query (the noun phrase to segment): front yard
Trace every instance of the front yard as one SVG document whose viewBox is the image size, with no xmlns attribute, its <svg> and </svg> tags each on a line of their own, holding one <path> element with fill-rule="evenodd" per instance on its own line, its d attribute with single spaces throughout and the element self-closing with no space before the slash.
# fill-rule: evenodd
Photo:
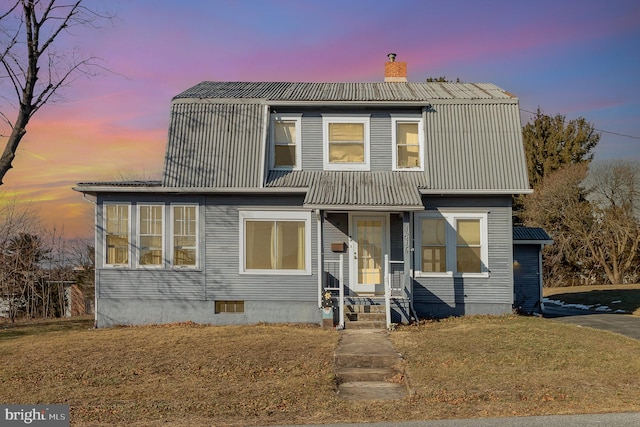
<svg viewBox="0 0 640 427">
<path fill-rule="evenodd" d="M 179 426 L 228 425 L 313 424 L 331 422 L 381 421 L 625 411 L 640 411 L 640 342 L 612 334 L 570 326 L 539 318 L 470 316 L 400 328 L 390 335 L 395 346 L 405 357 L 413 395 L 401 401 L 377 402 L 340 401 L 334 391 L 333 354 L 340 332 L 313 327 L 281 325 L 218 327 L 185 324 L 93 330 L 91 320 L 64 320 L 33 325 L 0 325 L 0 355 L 3 367 L 0 371 L 0 403 L 65 403 L 71 405 L 72 425 L 175 425 Z"/>
</svg>

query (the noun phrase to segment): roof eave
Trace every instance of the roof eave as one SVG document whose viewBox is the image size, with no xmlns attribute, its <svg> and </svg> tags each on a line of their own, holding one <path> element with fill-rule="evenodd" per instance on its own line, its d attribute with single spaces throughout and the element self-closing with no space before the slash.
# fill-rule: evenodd
<svg viewBox="0 0 640 427">
<path fill-rule="evenodd" d="M 426 208 L 422 205 L 368 205 L 326 204 L 304 204 L 305 208 L 328 210 L 351 211 L 377 211 L 381 212 L 398 211 L 422 211 Z"/>
<path fill-rule="evenodd" d="M 420 189 L 420 194 L 425 195 L 497 195 L 532 194 L 533 193 L 533 189 Z"/>
<path fill-rule="evenodd" d="M 86 186 L 80 185 L 72 188 L 75 191 L 86 193 L 154 193 L 177 194 L 182 193 L 195 194 L 193 193 L 202 194 L 305 194 L 308 189 L 303 187 L 270 187 L 260 188 L 256 187 L 244 188 L 223 188 L 201 187 L 175 187 L 153 186 L 146 187 L 134 186 L 129 187 L 125 186 L 110 186 L 106 185 Z"/>
</svg>

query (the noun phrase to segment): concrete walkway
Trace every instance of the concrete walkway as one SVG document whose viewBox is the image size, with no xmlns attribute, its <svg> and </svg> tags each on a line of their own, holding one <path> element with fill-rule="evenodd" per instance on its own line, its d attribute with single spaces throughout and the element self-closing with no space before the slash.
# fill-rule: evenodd
<svg viewBox="0 0 640 427">
<path fill-rule="evenodd" d="M 570 324 L 615 332 L 640 341 L 640 317 L 634 316 L 627 314 L 605 313 L 563 307 L 546 302 L 543 313 L 543 317 Z"/>
<path fill-rule="evenodd" d="M 400 354 L 392 346 L 386 330 L 372 329 L 362 329 L 350 330 L 341 330 L 341 339 L 334 356 L 335 372 L 338 382 L 338 392 L 340 398 L 348 400 L 383 400 L 402 399 L 407 393 L 404 378 L 404 364 Z"/>
</svg>

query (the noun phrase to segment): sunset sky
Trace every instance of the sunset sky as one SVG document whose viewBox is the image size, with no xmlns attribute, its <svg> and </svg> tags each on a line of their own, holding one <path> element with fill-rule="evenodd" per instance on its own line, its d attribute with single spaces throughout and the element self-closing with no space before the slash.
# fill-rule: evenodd
<svg viewBox="0 0 640 427">
<path fill-rule="evenodd" d="M 166 141 L 171 97 L 203 80 L 240 81 L 380 82 L 388 52 L 396 52 L 400 61 L 407 61 L 409 81 L 420 82 L 429 77 L 445 76 L 455 81 L 493 83 L 518 96 L 524 122 L 538 106 L 547 114 L 563 113 L 569 119 L 583 116 L 603 133 L 595 152 L 596 160 L 624 159 L 640 161 L 640 2 L 636 0 L 545 0 L 531 1 L 509 0 L 404 0 L 382 1 L 348 0 L 109 0 L 89 0 L 86 5 L 106 9 L 117 16 L 97 29 L 76 29 L 64 38 L 64 45 L 101 58 L 100 64 L 110 71 L 89 79 L 79 79 L 63 92 L 64 100 L 48 105 L 36 114 L 0 191 L 5 197 L 31 203 L 50 227 L 54 225 L 69 237 L 92 235 L 93 206 L 70 188 L 77 182 L 137 178 L 159 178 Z M 7 138 L 0 138 L 3 148 Z"/>
</svg>

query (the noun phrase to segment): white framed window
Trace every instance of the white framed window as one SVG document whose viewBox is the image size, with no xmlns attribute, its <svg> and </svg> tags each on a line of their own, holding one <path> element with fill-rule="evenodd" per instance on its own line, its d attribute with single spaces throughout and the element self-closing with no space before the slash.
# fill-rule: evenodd
<svg viewBox="0 0 640 427">
<path fill-rule="evenodd" d="M 424 130 L 422 118 L 418 117 L 392 117 L 392 136 L 393 150 L 392 154 L 393 170 L 424 170 Z"/>
<path fill-rule="evenodd" d="M 164 205 L 158 204 L 138 205 L 138 265 L 146 267 L 163 267 L 164 259 L 163 255 L 164 239 Z"/>
<path fill-rule="evenodd" d="M 301 170 L 301 114 L 271 114 L 270 139 L 271 143 L 270 160 L 270 168 L 276 170 Z"/>
<path fill-rule="evenodd" d="M 198 205 L 194 204 L 184 205 L 177 205 L 171 205 L 171 233 L 172 237 L 171 248 L 171 263 L 174 268 L 197 268 L 198 264 Z"/>
<path fill-rule="evenodd" d="M 366 171 L 370 170 L 370 115 L 323 115 L 323 147 L 324 157 L 323 161 L 325 170 L 362 170 Z"/>
<path fill-rule="evenodd" d="M 279 211 L 240 211 L 240 240 L 240 273 L 310 275 L 311 271 L 311 212 Z"/>
<path fill-rule="evenodd" d="M 130 204 L 105 203 L 103 206 L 104 226 L 104 256 L 103 265 L 113 267 L 127 267 L 131 264 L 129 262 L 130 250 L 130 236 L 131 232 L 130 225 Z"/>
<path fill-rule="evenodd" d="M 415 219 L 415 267 L 417 276 L 425 276 L 488 277 L 489 273 L 488 263 L 487 218 L 487 213 L 428 212 L 416 214 Z"/>
</svg>

